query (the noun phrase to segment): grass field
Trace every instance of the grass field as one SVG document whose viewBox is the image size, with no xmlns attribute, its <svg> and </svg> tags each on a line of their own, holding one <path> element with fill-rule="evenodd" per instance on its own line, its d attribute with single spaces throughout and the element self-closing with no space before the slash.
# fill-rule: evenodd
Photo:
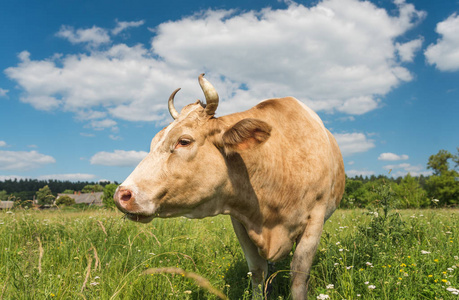
<svg viewBox="0 0 459 300">
<path fill-rule="evenodd" d="M 251 287 L 246 263 L 227 216 L 195 220 L 182 218 L 170 219 L 157 219 L 146 225 L 123 220 L 121 212 L 108 210 L 89 210 L 85 211 L 52 211 L 47 212 L 27 211 L 0 212 L 0 299 L 217 299 L 218 297 L 201 287 L 188 274 L 144 274 L 152 268 L 173 267 L 198 274 L 208 280 L 213 287 L 221 291 L 230 299 L 249 299 Z M 430 210 L 407 210 L 395 212 L 387 217 L 361 210 L 339 210 L 327 221 L 311 275 L 309 299 L 374 299 L 459 299 L 454 289 L 459 289 L 459 210 L 434 209 Z M 270 299 L 289 299 L 289 260 L 275 264 Z"/>
</svg>

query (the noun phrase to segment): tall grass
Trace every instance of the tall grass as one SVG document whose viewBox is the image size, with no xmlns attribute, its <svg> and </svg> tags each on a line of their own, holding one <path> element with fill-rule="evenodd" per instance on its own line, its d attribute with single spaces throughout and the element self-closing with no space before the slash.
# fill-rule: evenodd
<svg viewBox="0 0 459 300">
<path fill-rule="evenodd" d="M 231 299 L 250 299 L 250 280 L 244 257 L 227 216 L 195 220 L 182 218 L 170 219 L 156 219 L 148 224 L 140 224 L 124 220 L 119 212 L 106 210 L 79 212 L 60 211 L 46 212 L 26 211 L 0 212 L 0 299 L 219 299 L 216 295 L 199 286 L 190 274 L 196 274 L 206 279 L 211 286 Z M 411 210 L 396 212 L 397 218 L 388 220 L 382 228 L 377 226 L 380 217 L 361 210 L 337 211 L 326 224 L 311 275 L 309 295 L 311 299 L 328 296 L 333 299 L 455 299 L 452 288 L 459 288 L 458 274 L 459 270 L 459 210 L 437 210 Z M 289 260 L 274 265 L 270 299 L 289 299 Z M 166 273 L 147 272 L 159 268 L 179 268 L 185 272 Z"/>
</svg>

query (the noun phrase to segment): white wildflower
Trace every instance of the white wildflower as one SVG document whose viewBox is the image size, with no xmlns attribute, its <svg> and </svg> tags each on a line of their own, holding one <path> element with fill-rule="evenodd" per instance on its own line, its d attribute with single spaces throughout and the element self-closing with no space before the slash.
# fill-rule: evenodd
<svg viewBox="0 0 459 300">
<path fill-rule="evenodd" d="M 247 274 L 250 278 L 252 276 L 252 272 L 248 272 Z"/>
<path fill-rule="evenodd" d="M 325 294 L 319 294 L 321 295 L 317 296 L 317 299 L 322 300 L 331 298 L 327 295 Z"/>
<path fill-rule="evenodd" d="M 451 288 L 453 287 L 449 287 L 445 289 L 450 292 L 454 295 L 459 295 L 459 289 Z"/>
<path fill-rule="evenodd" d="M 337 245 L 341 244 L 340 243 L 339 240 L 336 244 Z"/>
<path fill-rule="evenodd" d="M 369 283 L 368 281 L 363 283 L 366 285 L 370 284 Z"/>
<path fill-rule="evenodd" d="M 459 256 L 454 256 L 454 259 L 457 260 L 459 259 Z"/>
<path fill-rule="evenodd" d="M 330 284 L 326 286 L 326 289 L 334 289 L 334 284 Z"/>
<path fill-rule="evenodd" d="M 424 250 L 421 250 L 421 254 L 429 254 L 432 253 Z"/>
<path fill-rule="evenodd" d="M 90 285 L 95 286 L 95 285 L 99 285 L 99 282 L 91 282 Z"/>
<path fill-rule="evenodd" d="M 369 284 L 368 289 L 372 290 L 376 288 L 376 286 L 374 285 L 370 285 Z"/>
</svg>

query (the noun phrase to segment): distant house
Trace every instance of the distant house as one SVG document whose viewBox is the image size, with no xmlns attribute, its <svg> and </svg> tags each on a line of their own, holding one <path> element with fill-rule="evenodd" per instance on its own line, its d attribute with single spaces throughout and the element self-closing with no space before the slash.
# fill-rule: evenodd
<svg viewBox="0 0 459 300">
<path fill-rule="evenodd" d="M 0 210 L 8 210 L 13 208 L 14 201 L 0 201 Z"/>
<path fill-rule="evenodd" d="M 80 192 L 78 193 L 75 192 L 74 194 L 58 194 L 56 201 L 59 197 L 64 196 L 68 196 L 74 199 L 75 200 L 75 204 L 83 204 L 92 205 L 103 206 L 102 198 L 103 194 L 103 192 L 83 193 Z"/>
</svg>

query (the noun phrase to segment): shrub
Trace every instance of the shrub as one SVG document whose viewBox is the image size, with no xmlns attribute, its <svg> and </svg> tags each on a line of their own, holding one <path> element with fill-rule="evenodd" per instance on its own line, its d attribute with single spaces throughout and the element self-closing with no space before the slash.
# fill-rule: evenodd
<svg viewBox="0 0 459 300">
<path fill-rule="evenodd" d="M 117 184 L 109 184 L 105 186 L 103 193 L 103 198 L 102 200 L 106 208 L 107 207 L 115 207 L 115 203 L 114 202 L 113 197 L 118 186 Z"/>
<path fill-rule="evenodd" d="M 68 196 L 64 195 L 65 196 L 60 196 L 56 201 L 56 205 L 61 206 L 59 205 L 64 205 L 68 206 L 73 205 L 75 204 L 75 200 L 72 198 Z"/>
</svg>

